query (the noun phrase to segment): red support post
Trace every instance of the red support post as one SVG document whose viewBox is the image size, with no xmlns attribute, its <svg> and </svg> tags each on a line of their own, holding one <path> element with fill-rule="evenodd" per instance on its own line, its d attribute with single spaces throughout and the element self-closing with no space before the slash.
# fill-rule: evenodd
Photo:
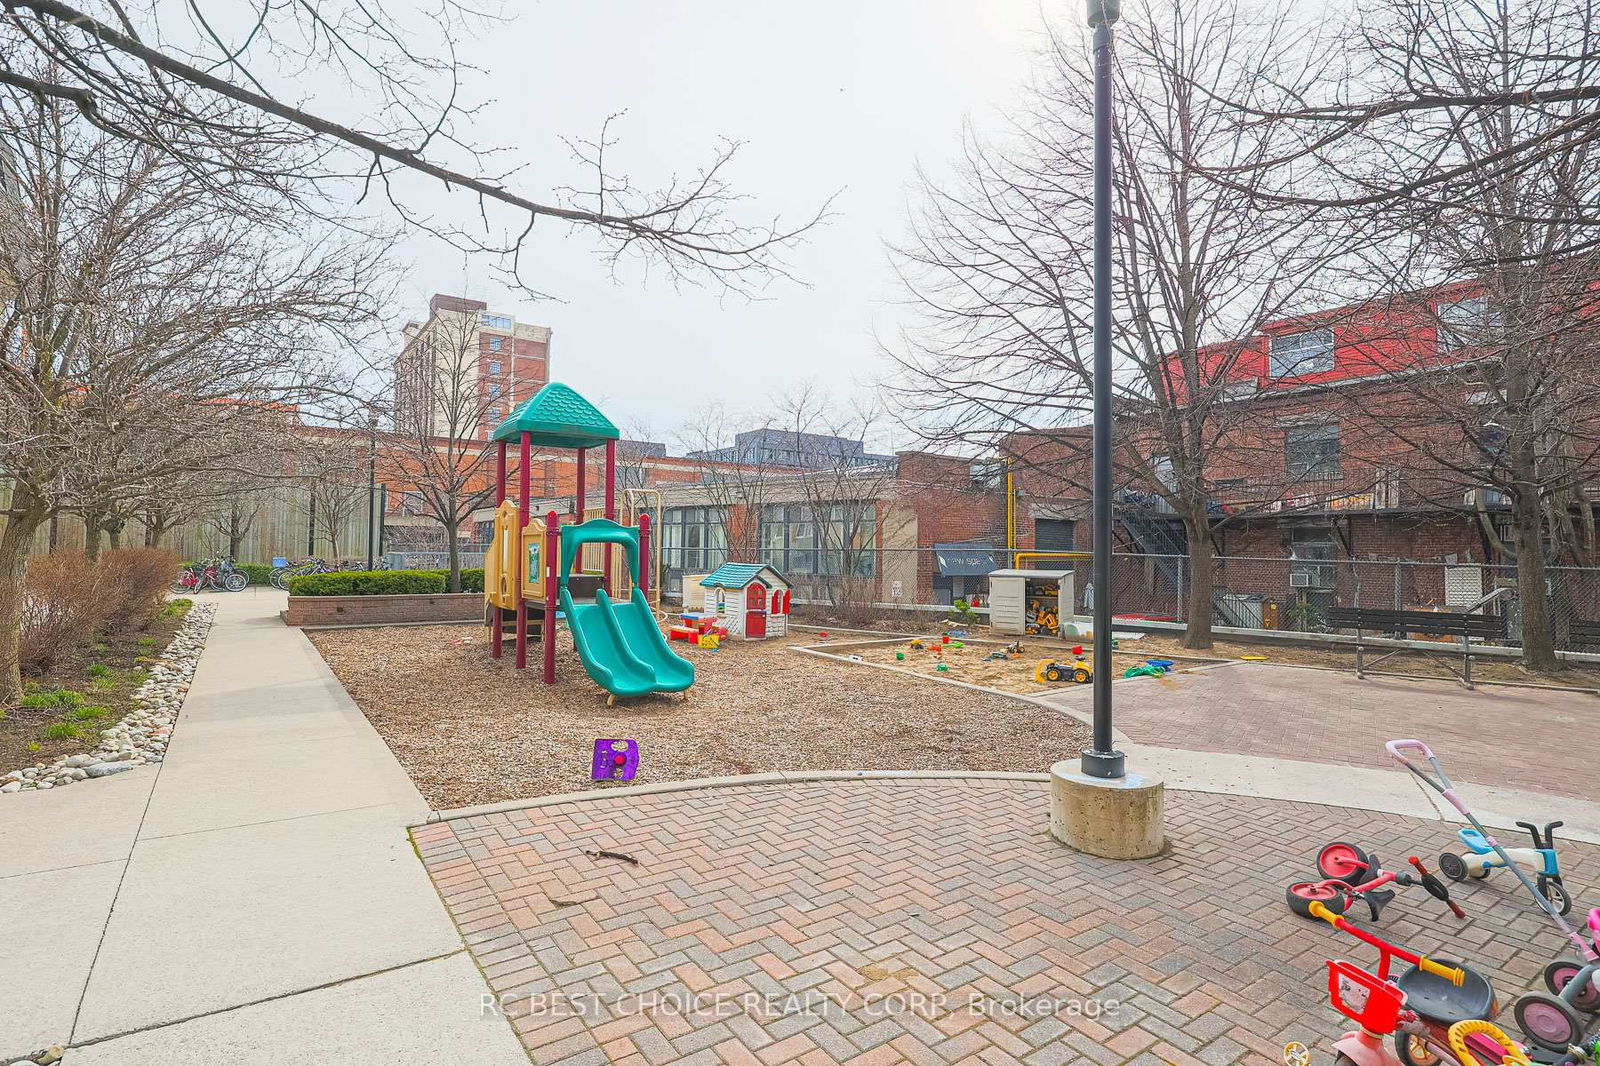
<svg viewBox="0 0 1600 1066">
<path fill-rule="evenodd" d="M 523 431 L 520 438 L 519 459 L 520 466 L 519 473 L 520 503 L 519 528 L 525 528 L 528 522 L 531 503 L 531 434 L 527 431 Z M 517 606 L 516 629 L 516 669 L 525 669 L 527 665 L 528 604 L 523 595 L 521 582 L 516 582 L 516 600 Z M 519 536 L 517 546 L 519 555 L 524 554 Z"/>
<path fill-rule="evenodd" d="M 496 508 L 506 500 L 507 457 L 508 442 L 500 439 L 496 444 Z M 503 655 L 503 609 L 496 605 L 490 607 L 487 613 L 492 627 L 491 642 L 491 658 L 500 659 Z"/>
<path fill-rule="evenodd" d="M 641 513 L 639 517 L 639 575 L 638 586 L 647 602 L 649 598 L 650 580 L 650 516 L 646 513 Z"/>
<path fill-rule="evenodd" d="M 576 474 L 575 509 L 576 521 L 580 523 L 585 520 L 586 492 L 586 449 L 581 447 L 576 450 Z"/>
<path fill-rule="evenodd" d="M 616 440 L 607 440 L 604 447 L 605 461 L 604 500 L 604 517 L 615 522 L 616 516 L 616 479 L 615 474 Z M 616 592 L 611 583 L 613 556 L 612 544 L 607 543 L 604 549 L 604 586 L 609 595 Z"/>
<path fill-rule="evenodd" d="M 557 575 L 560 564 L 559 516 L 552 510 L 547 513 L 547 529 L 545 549 L 542 562 L 544 570 L 545 608 L 542 634 L 543 652 L 543 680 L 545 684 L 555 684 L 556 609 L 559 585 Z"/>
</svg>

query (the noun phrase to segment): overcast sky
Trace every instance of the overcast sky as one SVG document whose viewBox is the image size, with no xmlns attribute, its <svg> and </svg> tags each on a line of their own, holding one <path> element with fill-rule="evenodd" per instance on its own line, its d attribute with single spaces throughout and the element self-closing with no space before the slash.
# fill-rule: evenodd
<svg viewBox="0 0 1600 1066">
<path fill-rule="evenodd" d="M 883 246 L 905 232 L 908 197 L 917 163 L 936 173 L 949 168 L 965 121 L 990 130 L 1028 72 L 1043 14 L 1037 0 L 814 0 L 801 4 L 753 0 L 542 0 L 516 0 L 517 18 L 487 38 L 469 59 L 485 68 L 471 89 L 494 102 L 476 121 L 484 141 L 514 145 L 530 167 L 516 182 L 520 191 L 546 198 L 550 185 L 572 177 L 560 136 L 592 136 L 608 113 L 628 111 L 618 127 L 624 167 L 640 185 L 691 169 L 710 155 L 720 135 L 748 142 L 730 173 L 753 216 L 804 217 L 837 190 L 834 218 L 791 258 L 802 285 L 777 281 L 755 302 L 639 277 L 635 270 L 614 279 L 584 241 L 545 227 L 528 278 L 558 300 L 532 300 L 497 283 L 486 269 L 418 238 L 401 250 L 410 263 L 406 312 L 420 318 L 432 292 L 463 292 L 554 330 L 553 375 L 595 399 L 625 429 L 668 441 L 710 401 L 738 410 L 759 410 L 768 396 L 809 378 L 842 395 L 870 388 L 881 371 L 874 335 L 893 333 L 899 295 Z M 1045 7 L 1051 18 L 1076 17 L 1080 3 Z"/>
</svg>

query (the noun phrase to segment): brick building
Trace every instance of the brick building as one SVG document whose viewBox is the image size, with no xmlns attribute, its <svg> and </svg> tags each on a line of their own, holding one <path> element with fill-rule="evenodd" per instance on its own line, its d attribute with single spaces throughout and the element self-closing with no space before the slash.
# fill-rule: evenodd
<svg viewBox="0 0 1600 1066">
<path fill-rule="evenodd" d="M 437 293 L 430 300 L 427 320 L 407 323 L 402 332 L 402 347 L 395 360 L 394 407 L 397 424 L 419 426 L 425 433 L 483 440 L 513 407 L 534 395 L 549 379 L 551 331 L 548 327 L 517 321 L 513 315 L 489 310 L 487 302 Z"/>
<path fill-rule="evenodd" d="M 1473 475 L 1479 451 L 1494 447 L 1496 395 L 1476 357 L 1478 338 L 1491 327 L 1485 302 L 1468 286 L 1451 286 L 1393 302 L 1349 306 L 1268 324 L 1258 336 L 1201 350 L 1202 381 L 1218 398 L 1207 408 L 1206 499 L 1219 588 L 1244 595 L 1295 588 L 1299 597 L 1349 603 L 1365 564 L 1397 560 L 1436 563 L 1430 568 L 1364 567 L 1369 578 L 1395 584 L 1384 598 L 1408 604 L 1445 605 L 1445 576 L 1452 566 L 1512 563 L 1515 543 L 1507 496 Z M 1020 545 L 1086 549 L 1092 544 L 1089 426 L 1011 435 L 1002 450 L 1013 466 Z M 1181 562 L 1164 561 L 1187 553 L 1183 523 L 1167 500 L 1162 439 L 1129 410 L 1119 415 L 1114 543 L 1117 550 L 1151 556 L 1152 586 L 1181 584 Z M 1155 471 L 1156 482 L 1140 482 L 1134 469 Z M 1594 500 L 1584 496 L 1577 505 L 1592 516 Z"/>
</svg>

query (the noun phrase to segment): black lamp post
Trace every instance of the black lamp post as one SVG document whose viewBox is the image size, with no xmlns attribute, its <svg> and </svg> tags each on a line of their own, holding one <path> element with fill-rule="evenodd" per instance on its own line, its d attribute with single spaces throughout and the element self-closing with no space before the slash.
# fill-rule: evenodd
<svg viewBox="0 0 1600 1066">
<path fill-rule="evenodd" d="M 1111 587 L 1112 517 L 1112 369 L 1111 346 L 1112 226 L 1112 24 L 1120 17 L 1120 0 L 1087 0 L 1088 23 L 1093 29 L 1094 81 L 1094 197 L 1093 428 L 1093 723 L 1091 747 L 1081 753 L 1080 768 L 1088 776 L 1110 779 L 1124 777 L 1124 755 L 1113 748 L 1112 711 L 1112 630 Z"/>
</svg>

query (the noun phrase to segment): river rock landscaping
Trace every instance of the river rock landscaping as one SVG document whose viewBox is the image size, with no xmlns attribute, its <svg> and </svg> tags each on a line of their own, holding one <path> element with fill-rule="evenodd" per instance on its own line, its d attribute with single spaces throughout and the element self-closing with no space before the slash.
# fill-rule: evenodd
<svg viewBox="0 0 1600 1066">
<path fill-rule="evenodd" d="M 0 794 L 51 789 L 84 780 L 111 776 L 147 763 L 161 763 L 216 610 L 212 604 L 195 604 L 187 612 L 158 661 L 142 669 L 144 677 L 132 694 L 131 709 L 113 725 L 101 731 L 99 744 L 91 751 L 66 754 L 0 774 Z M 60 687 L 47 690 L 64 712 L 63 717 L 70 719 L 75 709 L 84 705 L 81 694 Z"/>
</svg>

